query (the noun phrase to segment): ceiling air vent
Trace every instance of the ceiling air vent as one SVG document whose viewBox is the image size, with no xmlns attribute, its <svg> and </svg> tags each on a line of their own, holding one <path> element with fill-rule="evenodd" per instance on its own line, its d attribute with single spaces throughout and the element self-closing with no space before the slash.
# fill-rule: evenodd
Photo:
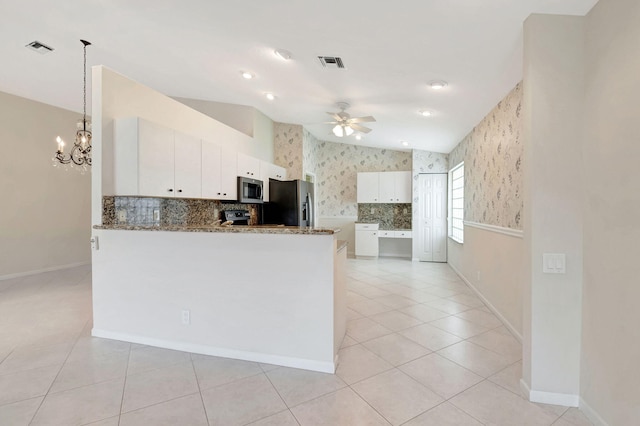
<svg viewBox="0 0 640 426">
<path fill-rule="evenodd" d="M 41 54 L 45 54 L 50 52 L 54 50 L 54 49 L 38 41 L 34 41 L 24 46 L 26 47 Z"/>
<path fill-rule="evenodd" d="M 340 57 L 326 56 L 318 56 L 318 58 L 322 66 L 326 68 L 332 68 L 345 69 L 344 63 Z"/>
</svg>

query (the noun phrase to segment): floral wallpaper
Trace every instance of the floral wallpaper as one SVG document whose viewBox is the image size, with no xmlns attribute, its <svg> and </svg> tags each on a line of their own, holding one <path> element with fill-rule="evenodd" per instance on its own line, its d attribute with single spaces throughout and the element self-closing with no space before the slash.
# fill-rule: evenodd
<svg viewBox="0 0 640 426">
<path fill-rule="evenodd" d="M 411 153 L 346 144 L 323 141 L 318 141 L 316 154 L 317 160 L 315 173 L 317 178 L 315 189 L 318 202 L 318 215 L 322 217 L 341 216 L 351 216 L 356 217 L 358 212 L 356 198 L 357 173 L 373 171 L 407 171 L 412 170 Z"/>
<path fill-rule="evenodd" d="M 523 152 L 522 137 L 523 130 L 522 109 L 522 83 L 519 83 L 454 149 L 449 155 L 449 163 L 452 168 L 464 160 L 465 166 L 465 220 L 520 230 L 522 229 L 522 212 L 523 208 L 522 189 L 523 182 L 522 165 Z"/>
<path fill-rule="evenodd" d="M 279 166 L 284 167 L 287 171 L 288 179 L 303 179 L 303 127 L 299 125 L 275 122 L 274 125 L 274 163 Z"/>
<path fill-rule="evenodd" d="M 303 128 L 303 173 L 308 172 L 317 173 L 318 166 L 317 168 L 319 153 L 320 145 L 320 141 L 308 131 Z"/>
</svg>

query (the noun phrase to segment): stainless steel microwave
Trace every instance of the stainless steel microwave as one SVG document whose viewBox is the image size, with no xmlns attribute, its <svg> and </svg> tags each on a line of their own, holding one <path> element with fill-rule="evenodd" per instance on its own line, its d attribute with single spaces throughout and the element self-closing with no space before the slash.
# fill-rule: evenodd
<svg viewBox="0 0 640 426">
<path fill-rule="evenodd" d="M 250 178 L 242 177 L 238 177 L 238 203 L 246 203 L 259 204 L 263 203 L 263 182 L 260 180 Z"/>
</svg>

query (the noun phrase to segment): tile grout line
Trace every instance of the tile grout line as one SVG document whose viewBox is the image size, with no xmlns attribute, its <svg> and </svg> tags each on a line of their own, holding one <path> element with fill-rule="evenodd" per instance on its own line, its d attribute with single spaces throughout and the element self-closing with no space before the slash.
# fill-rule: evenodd
<svg viewBox="0 0 640 426">
<path fill-rule="evenodd" d="M 128 374 L 131 358 L 131 354 L 132 350 L 131 344 L 129 341 L 129 350 L 126 369 L 125 368 L 125 373 L 123 382 L 122 393 L 119 410 L 118 411 L 118 426 L 120 426 L 122 415 L 123 404 L 124 400 L 127 380 Z"/>
<path fill-rule="evenodd" d="M 208 414 L 202 393 L 202 389 L 201 389 L 198 377 L 193 360 L 192 352 L 191 354 L 190 352 L 189 356 L 196 381 L 197 386 L 198 388 L 198 392 L 200 396 L 200 399 L 202 403 L 203 409 L 205 413 L 205 417 L 208 425 L 212 425 L 209 419 Z"/>
<path fill-rule="evenodd" d="M 73 350 L 77 344 L 81 336 L 84 329 L 89 323 L 92 319 L 87 319 L 85 323 L 81 330 L 74 339 L 74 342 L 66 356 L 54 378 L 48 388 L 42 400 L 35 411 L 28 424 L 31 425 L 35 419 L 43 404 L 46 399 L 49 395 L 52 387 L 56 380 L 60 374 Z"/>
<path fill-rule="evenodd" d="M 291 414 L 294 418 L 296 422 L 300 425 L 300 423 L 296 417 L 291 410 L 291 408 L 284 399 L 276 387 L 271 380 L 267 373 L 263 371 L 263 373 L 271 385 L 287 409 Z M 254 421 L 252 423 L 282 412 L 286 411 L 285 410 L 281 410 L 283 411 L 278 412 Z"/>
</svg>

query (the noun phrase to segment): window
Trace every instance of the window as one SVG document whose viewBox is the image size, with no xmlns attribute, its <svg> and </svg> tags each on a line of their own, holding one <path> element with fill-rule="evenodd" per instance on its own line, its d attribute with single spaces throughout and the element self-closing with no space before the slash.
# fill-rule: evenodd
<svg viewBox="0 0 640 426">
<path fill-rule="evenodd" d="M 464 226 L 463 222 L 464 218 L 464 162 L 462 162 L 449 171 L 448 177 L 449 181 L 449 228 L 448 233 L 450 238 L 460 243 L 463 243 L 464 235 Z"/>
</svg>

